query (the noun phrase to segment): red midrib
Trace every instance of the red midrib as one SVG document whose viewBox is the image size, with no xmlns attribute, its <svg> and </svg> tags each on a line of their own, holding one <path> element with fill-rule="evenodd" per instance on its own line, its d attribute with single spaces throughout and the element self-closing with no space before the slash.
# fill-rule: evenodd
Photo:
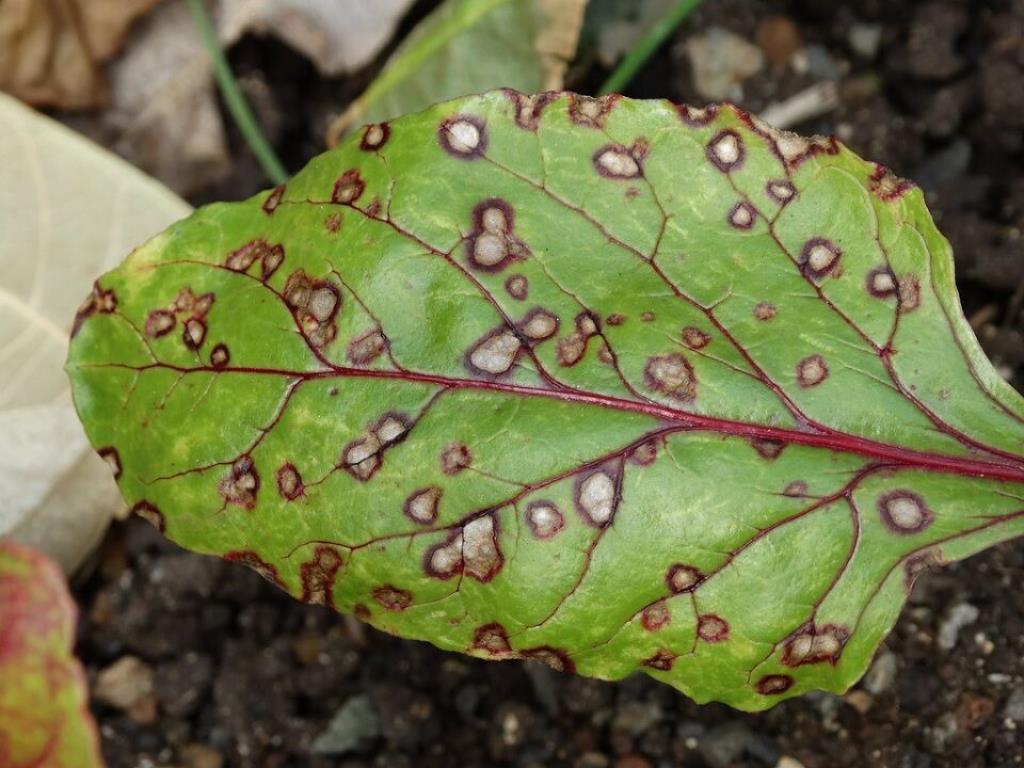
<svg viewBox="0 0 1024 768">
<path fill-rule="evenodd" d="M 567 402 L 583 403 L 621 411 L 640 413 L 670 423 L 699 430 L 752 439 L 756 438 L 810 446 L 841 452 L 857 454 L 880 460 L 885 463 L 904 467 L 950 474 L 1019 483 L 1024 483 L 1024 456 L 1020 465 L 1008 464 L 937 454 L 900 447 L 834 431 L 816 432 L 757 424 L 690 413 L 652 403 L 627 400 L 613 396 L 568 389 L 542 389 L 495 381 L 452 378 L 433 374 L 405 371 L 372 370 L 343 367 L 311 372 L 302 372 L 273 369 L 235 367 L 228 369 L 201 368 L 180 370 L 204 370 L 221 373 L 234 372 L 290 376 L 304 379 L 361 378 L 427 383 L 450 389 L 494 391 L 526 397 L 541 397 Z"/>
</svg>

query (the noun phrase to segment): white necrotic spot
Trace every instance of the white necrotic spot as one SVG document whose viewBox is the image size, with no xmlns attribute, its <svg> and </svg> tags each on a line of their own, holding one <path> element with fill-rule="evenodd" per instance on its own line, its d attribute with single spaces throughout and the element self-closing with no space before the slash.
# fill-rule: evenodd
<svg viewBox="0 0 1024 768">
<path fill-rule="evenodd" d="M 666 579 L 670 590 L 674 593 L 682 593 L 690 590 L 698 584 L 702 578 L 699 570 L 691 566 L 686 565 L 676 564 L 669 568 Z"/>
<path fill-rule="evenodd" d="M 558 319 L 543 310 L 533 312 L 522 326 L 522 332 L 526 337 L 536 340 L 543 340 L 551 337 L 558 331 Z"/>
<path fill-rule="evenodd" d="M 189 348 L 196 349 L 201 346 L 205 338 L 206 330 L 206 326 L 201 319 L 193 317 L 186 322 L 184 332 L 184 341 Z"/>
<path fill-rule="evenodd" d="M 145 332 L 147 336 L 154 337 L 162 336 L 170 331 L 176 323 L 175 315 L 166 310 L 153 310 L 147 317 L 145 325 Z"/>
<path fill-rule="evenodd" d="M 812 626 L 808 629 L 804 630 L 789 640 L 785 647 L 782 662 L 788 666 L 797 666 L 807 663 L 817 663 L 825 661 L 833 662 L 838 659 L 848 634 L 845 630 L 835 626 L 829 625 L 818 630 Z"/>
<path fill-rule="evenodd" d="M 528 295 L 528 279 L 523 275 L 517 274 L 509 277 L 505 284 L 506 289 L 511 297 L 521 301 L 526 299 Z"/>
<path fill-rule="evenodd" d="M 470 451 L 466 445 L 461 443 L 456 442 L 448 445 L 441 454 L 441 461 L 442 471 L 447 475 L 455 475 L 469 467 L 472 461 L 472 456 Z"/>
<path fill-rule="evenodd" d="M 729 625 L 725 620 L 718 616 L 711 614 L 699 616 L 697 633 L 701 640 L 711 643 L 720 642 L 728 639 L 729 629 Z"/>
<path fill-rule="evenodd" d="M 575 333 L 559 340 L 557 347 L 557 357 L 560 364 L 564 366 L 571 366 L 576 364 L 583 356 L 586 350 L 587 343 L 585 337 L 578 333 Z"/>
<path fill-rule="evenodd" d="M 831 269 L 838 257 L 837 251 L 825 243 L 821 242 L 813 243 L 808 249 L 806 258 L 808 266 L 816 273 L 826 273 Z"/>
<path fill-rule="evenodd" d="M 467 120 L 456 120 L 447 127 L 448 142 L 451 149 L 456 152 L 464 154 L 470 154 L 477 150 L 480 144 L 481 136 L 478 126 Z"/>
<path fill-rule="evenodd" d="M 824 381 L 829 375 L 829 369 L 825 360 L 819 355 L 813 355 L 800 361 L 797 366 L 797 375 L 800 386 L 805 387 L 812 387 L 817 385 Z"/>
<path fill-rule="evenodd" d="M 367 127 L 363 139 L 364 146 L 368 148 L 377 148 L 382 144 L 386 137 L 385 128 L 379 124 L 372 124 Z"/>
<path fill-rule="evenodd" d="M 797 636 L 792 640 L 787 649 L 787 653 L 788 657 L 794 664 L 798 664 L 807 658 L 812 652 L 814 645 L 814 637 L 810 634 L 804 633 Z"/>
<path fill-rule="evenodd" d="M 831 631 L 815 636 L 812 644 L 811 653 L 814 657 L 827 658 L 835 658 L 840 652 L 842 646 L 840 640 Z"/>
<path fill-rule="evenodd" d="M 896 491 L 882 497 L 879 501 L 879 507 L 884 519 L 894 531 L 901 533 L 913 533 L 923 529 L 931 522 L 933 516 L 921 497 L 909 492 Z"/>
<path fill-rule="evenodd" d="M 561 530 L 564 525 L 564 518 L 562 514 L 552 503 L 538 502 L 529 507 L 526 514 L 527 522 L 536 538 L 546 539 L 551 537 Z"/>
<path fill-rule="evenodd" d="M 230 360 L 230 353 L 227 347 L 223 344 L 217 344 L 212 351 L 210 358 L 212 366 L 216 368 L 222 368 L 227 365 Z"/>
<path fill-rule="evenodd" d="M 279 245 L 275 245 L 264 254 L 262 261 L 262 274 L 264 279 L 267 279 L 278 269 L 284 258 L 284 251 L 283 247 Z"/>
<path fill-rule="evenodd" d="M 466 524 L 463 530 L 463 544 L 462 555 L 466 574 L 480 581 L 486 581 L 494 576 L 501 564 L 501 556 L 494 541 L 496 533 L 494 519 L 490 514 L 475 519 Z"/>
<path fill-rule="evenodd" d="M 891 273 L 881 272 L 874 275 L 872 283 L 874 289 L 878 292 L 885 292 L 893 290 L 895 286 L 895 282 Z"/>
<path fill-rule="evenodd" d="M 588 313 L 583 313 L 576 318 L 576 329 L 581 335 L 588 338 L 598 333 L 598 327 L 593 317 Z"/>
<path fill-rule="evenodd" d="M 599 470 L 586 478 L 580 483 L 577 499 L 580 508 L 595 525 L 603 526 L 609 523 L 615 511 L 616 492 L 615 483 L 611 476 L 605 472 Z"/>
<path fill-rule="evenodd" d="M 445 544 L 434 549 L 430 555 L 428 563 L 431 571 L 436 575 L 445 578 L 449 577 L 455 573 L 462 567 L 463 561 L 462 553 L 463 547 L 463 534 L 459 534 L 450 541 Z"/>
<path fill-rule="evenodd" d="M 732 132 L 723 132 L 716 137 L 708 147 L 720 168 L 727 170 L 735 166 L 742 159 L 743 149 L 741 141 L 738 135 Z"/>
<path fill-rule="evenodd" d="M 508 256 L 508 241 L 504 235 L 489 231 L 485 231 L 476 237 L 473 246 L 473 260 L 483 266 L 496 266 Z"/>
<path fill-rule="evenodd" d="M 875 296 L 882 298 L 891 296 L 895 294 L 897 290 L 897 281 L 891 271 L 883 268 L 874 270 L 869 274 L 868 281 L 869 292 Z"/>
<path fill-rule="evenodd" d="M 397 417 L 388 415 L 383 418 L 375 430 L 375 434 L 380 443 L 385 444 L 392 443 L 404 435 L 407 430 L 407 425 Z"/>
<path fill-rule="evenodd" d="M 285 464 L 280 467 L 277 473 L 277 483 L 279 494 L 284 498 L 288 500 L 293 500 L 301 494 L 303 489 L 301 477 L 295 467 L 290 464 Z"/>
<path fill-rule="evenodd" d="M 432 523 L 437 519 L 439 503 L 442 495 L 441 488 L 431 487 L 413 493 L 407 500 L 405 506 L 406 514 L 417 523 L 426 524 Z"/>
<path fill-rule="evenodd" d="M 371 362 L 381 355 L 387 349 L 387 343 L 382 333 L 377 329 L 371 329 L 351 342 L 347 351 L 347 355 L 350 362 L 360 365 L 365 365 Z"/>
<path fill-rule="evenodd" d="M 731 211 L 729 217 L 729 221 L 734 227 L 742 229 L 748 229 L 754 224 L 755 212 L 749 204 L 741 203 L 734 206 Z"/>
<path fill-rule="evenodd" d="M 306 308 L 310 315 L 320 322 L 325 322 L 332 318 L 338 305 L 338 295 L 331 287 L 324 285 L 320 285 L 313 290 L 310 294 Z"/>
<path fill-rule="evenodd" d="M 506 233 L 508 230 L 508 222 L 504 211 L 498 207 L 488 207 L 483 212 L 480 219 L 482 227 L 486 232 L 497 233 Z"/>
<path fill-rule="evenodd" d="M 663 599 L 648 606 L 643 610 L 641 619 L 643 627 L 649 631 L 656 631 L 667 625 L 671 619 L 671 614 L 667 603 Z"/>
<path fill-rule="evenodd" d="M 609 147 L 598 154 L 595 161 L 599 169 L 607 175 L 618 178 L 634 178 L 640 175 L 640 166 L 624 147 Z"/>
<path fill-rule="evenodd" d="M 651 358 L 645 368 L 645 372 L 648 385 L 652 388 L 674 399 L 684 402 L 692 401 L 696 394 L 696 379 L 691 365 L 681 354 L 670 354 Z"/>
<path fill-rule="evenodd" d="M 378 455 L 381 445 L 376 435 L 370 434 L 347 446 L 343 453 L 342 460 L 347 470 L 360 480 L 366 480 L 372 475 L 379 465 L 380 459 Z"/>
<path fill-rule="evenodd" d="M 494 375 L 506 373 L 511 369 L 521 349 L 521 342 L 511 331 L 506 330 L 491 335 L 482 340 L 470 353 L 469 362 L 478 370 Z"/>
<path fill-rule="evenodd" d="M 795 193 L 795 189 L 791 183 L 787 181 L 771 181 L 768 186 L 768 192 L 770 196 L 778 202 L 783 204 L 791 200 Z"/>
<path fill-rule="evenodd" d="M 680 115 L 684 121 L 692 126 L 702 126 L 708 124 L 716 115 L 718 110 L 717 107 L 696 108 L 688 105 L 680 105 L 679 109 Z"/>
<path fill-rule="evenodd" d="M 603 100 L 584 96 L 580 96 L 573 100 L 572 106 L 577 114 L 577 116 L 596 123 L 603 116 L 605 109 L 605 105 Z"/>
<path fill-rule="evenodd" d="M 793 162 L 810 151 L 810 144 L 807 140 L 795 133 L 779 131 L 775 134 L 776 145 L 780 153 L 788 164 Z"/>
</svg>

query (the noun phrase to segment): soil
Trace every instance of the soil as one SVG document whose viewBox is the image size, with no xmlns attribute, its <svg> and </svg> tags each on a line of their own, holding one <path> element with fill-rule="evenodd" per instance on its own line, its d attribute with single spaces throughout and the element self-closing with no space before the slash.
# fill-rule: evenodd
<svg viewBox="0 0 1024 768">
<path fill-rule="evenodd" d="M 743 715 L 720 706 L 700 707 L 643 675 L 614 684 L 568 677 L 531 664 L 482 662 L 385 636 L 349 618 L 295 602 L 244 568 L 180 551 L 137 520 L 114 526 L 91 573 L 76 589 L 82 608 L 79 649 L 91 679 L 126 654 L 138 657 L 153 677 L 127 712 L 93 701 L 110 768 L 159 767 L 488 766 L 603 768 L 700 768 L 881 766 L 885 768 L 1008 768 L 1024 764 L 1024 592 L 1024 549 L 1010 544 L 920 578 L 909 604 L 866 679 L 844 697 L 819 695 L 788 701 L 761 715 Z M 832 73 L 840 81 L 841 106 L 800 128 L 804 132 L 837 133 L 862 155 L 884 163 L 923 185 L 940 226 L 954 244 L 964 307 L 991 358 L 1019 389 L 1024 383 L 1024 0 L 909 2 L 866 0 L 859 2 L 716 0 L 704 4 L 678 32 L 677 42 L 716 24 L 765 45 L 786 45 L 794 29 L 768 19 L 783 15 L 806 44 L 813 70 L 803 75 L 770 64 L 743 85 L 742 105 L 756 111 Z M 385 58 L 344 81 L 319 79 L 309 64 L 272 40 L 249 39 L 230 52 L 237 72 L 267 84 L 259 110 L 273 112 L 274 140 L 293 169 L 321 150 L 325 121 L 372 78 Z M 700 103 L 682 46 L 669 44 L 636 79 L 627 94 Z M 233 135 L 235 173 L 192 201 L 244 198 L 266 184 L 238 137 Z M 348 754 L 330 757 L 313 755 L 312 744 L 344 705 L 355 725 Z M 593 91 L 607 73 L 584 53 L 568 86 Z M 854 29 L 882 35 L 877 56 L 857 53 L 850 41 Z M 404 25 L 405 31 L 434 4 L 420 2 Z"/>
</svg>

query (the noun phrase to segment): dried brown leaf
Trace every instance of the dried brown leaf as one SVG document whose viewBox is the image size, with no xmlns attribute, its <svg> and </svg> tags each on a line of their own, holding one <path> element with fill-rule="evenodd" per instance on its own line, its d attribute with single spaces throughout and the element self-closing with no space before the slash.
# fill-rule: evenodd
<svg viewBox="0 0 1024 768">
<path fill-rule="evenodd" d="M 0 6 L 0 88 L 31 104 L 76 109 L 95 107 L 107 99 L 108 86 L 102 67 L 120 48 L 130 25 L 162 0 L 5 0 Z"/>
</svg>

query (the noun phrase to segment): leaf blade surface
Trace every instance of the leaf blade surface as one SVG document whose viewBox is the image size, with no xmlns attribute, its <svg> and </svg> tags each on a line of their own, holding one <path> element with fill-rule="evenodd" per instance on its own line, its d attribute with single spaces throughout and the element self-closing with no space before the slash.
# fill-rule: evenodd
<svg viewBox="0 0 1024 768">
<path fill-rule="evenodd" d="M 77 402 L 94 445 L 118 453 L 125 496 L 181 544 L 247 563 L 301 598 L 355 613 L 385 630 L 490 658 L 535 658 L 562 669 L 613 679 L 641 668 L 696 698 L 757 710 L 808 689 L 844 690 L 862 674 L 919 570 L 1022 533 L 1022 404 L 985 361 L 956 305 L 949 248 L 929 219 L 919 192 L 834 142 L 779 133 L 733 107 L 699 111 L 658 102 L 498 92 L 442 105 L 387 125 L 375 125 L 313 162 L 285 187 L 238 205 L 206 208 L 141 249 L 99 284 L 118 304 L 83 321 L 70 360 Z M 200 313 L 193 297 L 214 295 Z"/>
</svg>

